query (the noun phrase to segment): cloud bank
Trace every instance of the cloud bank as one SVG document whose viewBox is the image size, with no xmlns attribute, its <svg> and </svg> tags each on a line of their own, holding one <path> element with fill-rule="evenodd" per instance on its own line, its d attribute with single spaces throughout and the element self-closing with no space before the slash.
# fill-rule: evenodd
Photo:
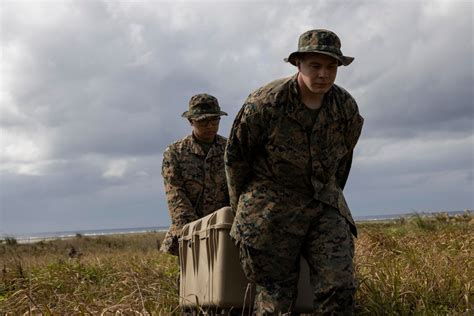
<svg viewBox="0 0 474 316">
<path fill-rule="evenodd" d="M 205 92 L 215 95 L 229 116 L 223 119 L 220 134 L 228 136 L 233 118 L 250 92 L 269 81 L 294 74 L 296 69 L 282 60 L 296 49 L 299 34 L 311 28 L 329 28 L 341 36 L 343 53 L 356 57 L 354 64 L 339 70 L 337 82 L 355 97 L 366 120 L 346 191 L 354 216 L 422 211 L 461 210 L 474 207 L 474 193 L 473 16 L 473 4 L 469 1 L 387 1 L 249 1 L 177 2 L 71 1 L 54 2 L 1 1 L 0 175 L 0 233 L 12 233 L 168 225 L 169 221 L 160 172 L 162 153 L 168 144 L 188 134 L 191 128 L 181 116 L 192 94 Z"/>
</svg>

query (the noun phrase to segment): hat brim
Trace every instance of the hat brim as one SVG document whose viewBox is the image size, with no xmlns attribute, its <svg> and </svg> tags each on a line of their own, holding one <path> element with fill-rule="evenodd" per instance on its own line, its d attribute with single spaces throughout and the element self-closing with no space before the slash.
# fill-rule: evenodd
<svg viewBox="0 0 474 316">
<path fill-rule="evenodd" d="M 355 57 L 345 56 L 340 56 L 330 52 L 315 50 L 311 50 L 313 51 L 304 51 L 306 52 L 297 51 L 290 54 L 289 57 L 284 59 L 285 62 L 288 62 L 295 66 L 297 66 L 296 62 L 296 58 L 299 54 L 308 53 L 317 53 L 327 55 L 332 57 L 338 60 L 338 64 L 341 65 L 347 66 L 353 62 L 354 58 Z"/>
<path fill-rule="evenodd" d="M 218 112 L 220 113 L 207 113 L 197 114 L 193 114 L 188 111 L 185 111 L 182 115 L 182 117 L 199 121 L 207 118 L 214 117 L 226 116 L 229 115 L 225 112 L 221 111 Z"/>
</svg>

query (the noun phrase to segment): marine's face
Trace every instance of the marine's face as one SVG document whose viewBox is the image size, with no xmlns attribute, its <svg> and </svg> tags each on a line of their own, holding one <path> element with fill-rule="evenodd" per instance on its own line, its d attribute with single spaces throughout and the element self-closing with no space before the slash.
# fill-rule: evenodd
<svg viewBox="0 0 474 316">
<path fill-rule="evenodd" d="M 213 142 L 219 129 L 220 117 L 214 117 L 201 120 L 197 121 L 195 120 L 191 120 L 191 124 L 193 128 L 193 132 L 195 136 L 200 140 L 208 143 Z"/>
<path fill-rule="evenodd" d="M 298 60 L 299 78 L 299 82 L 303 84 L 311 93 L 318 94 L 325 94 L 331 87 L 333 85 L 336 78 L 338 66 L 338 61 L 334 58 L 327 55 L 315 53 L 308 53 L 303 58 Z"/>
</svg>

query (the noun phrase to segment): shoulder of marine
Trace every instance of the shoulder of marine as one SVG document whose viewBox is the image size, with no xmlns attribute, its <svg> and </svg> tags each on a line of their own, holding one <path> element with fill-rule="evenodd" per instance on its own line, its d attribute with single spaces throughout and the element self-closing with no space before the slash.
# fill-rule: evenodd
<svg viewBox="0 0 474 316">
<path fill-rule="evenodd" d="M 358 105 L 355 100 L 349 92 L 343 88 L 333 83 L 332 89 L 328 93 L 330 94 L 332 101 L 330 105 L 332 107 L 331 110 L 341 115 L 346 118 L 350 118 L 359 113 Z"/>
<path fill-rule="evenodd" d="M 289 84 L 294 77 L 289 77 L 275 80 L 263 86 L 251 93 L 248 97 L 245 102 L 247 104 L 255 104 L 257 107 L 273 105 L 280 100 L 283 95 L 288 93 L 288 88 Z"/>
<path fill-rule="evenodd" d="M 173 152 L 181 152 L 186 149 L 190 147 L 194 142 L 192 135 L 188 135 L 188 136 L 174 142 L 168 146 L 167 145 L 166 151 Z"/>
<path fill-rule="evenodd" d="M 216 135 L 216 141 L 215 143 L 219 146 L 224 146 L 224 148 L 227 142 L 227 138 L 224 137 L 220 135 Z"/>
<path fill-rule="evenodd" d="M 294 77 L 295 76 L 289 77 L 275 80 L 259 88 L 250 94 L 247 98 L 242 109 L 243 115 L 247 117 L 252 116 L 257 113 L 261 113 L 266 112 L 285 104 L 288 98 L 290 81 L 291 82 Z"/>
<path fill-rule="evenodd" d="M 247 116 L 257 112 L 268 111 L 278 108 L 286 107 L 291 98 L 290 94 L 292 94 L 292 85 L 296 84 L 296 75 L 289 77 L 280 79 L 273 81 L 251 93 L 245 101 L 244 111 Z M 358 113 L 358 107 L 355 100 L 347 90 L 335 84 L 328 93 L 331 98 L 331 111 L 337 115 L 341 115 L 346 118 L 350 118 Z"/>
<path fill-rule="evenodd" d="M 198 145 L 192 135 L 189 135 L 169 145 L 166 149 L 166 151 L 178 154 L 185 152 L 195 151 Z M 216 145 L 224 148 L 227 142 L 226 138 L 220 135 L 216 135 Z"/>
</svg>

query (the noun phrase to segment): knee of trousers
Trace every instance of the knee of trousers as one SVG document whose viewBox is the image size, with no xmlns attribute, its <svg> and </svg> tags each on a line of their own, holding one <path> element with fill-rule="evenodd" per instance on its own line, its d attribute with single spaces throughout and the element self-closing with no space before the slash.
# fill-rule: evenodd
<svg viewBox="0 0 474 316">
<path fill-rule="evenodd" d="M 331 291 L 355 290 L 357 285 L 355 277 L 352 271 L 335 271 L 327 272 L 325 275 L 313 276 L 311 280 L 311 283 L 316 291 L 326 292 Z"/>
<path fill-rule="evenodd" d="M 274 289 L 282 288 L 286 288 L 290 289 L 297 286 L 299 265 L 297 263 L 294 258 L 288 258 L 279 256 L 247 246 L 241 243 L 239 246 L 239 252 L 241 265 L 245 275 L 250 281 L 263 287 L 271 291 Z"/>
</svg>

